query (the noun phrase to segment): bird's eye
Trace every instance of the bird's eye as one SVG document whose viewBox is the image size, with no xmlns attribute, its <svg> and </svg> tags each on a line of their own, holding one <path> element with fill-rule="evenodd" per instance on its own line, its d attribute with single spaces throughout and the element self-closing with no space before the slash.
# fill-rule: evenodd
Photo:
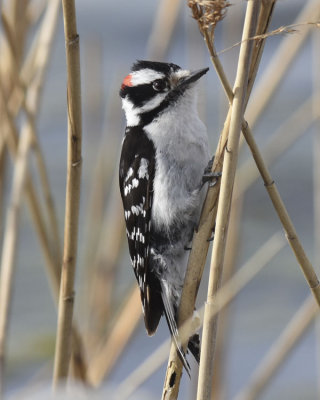
<svg viewBox="0 0 320 400">
<path fill-rule="evenodd" d="M 159 92 L 160 91 L 164 91 L 167 87 L 167 81 L 162 79 L 159 79 L 155 80 L 152 84 L 154 90 Z"/>
</svg>

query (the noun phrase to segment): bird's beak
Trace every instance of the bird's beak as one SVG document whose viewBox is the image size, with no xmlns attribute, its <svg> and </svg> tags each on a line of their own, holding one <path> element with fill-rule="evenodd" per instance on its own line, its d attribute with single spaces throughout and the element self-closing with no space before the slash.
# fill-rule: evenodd
<svg viewBox="0 0 320 400">
<path fill-rule="evenodd" d="M 178 88 L 180 89 L 188 87 L 190 84 L 195 82 L 208 72 L 209 68 L 205 68 L 191 72 L 188 76 L 181 78 L 178 84 Z"/>
</svg>

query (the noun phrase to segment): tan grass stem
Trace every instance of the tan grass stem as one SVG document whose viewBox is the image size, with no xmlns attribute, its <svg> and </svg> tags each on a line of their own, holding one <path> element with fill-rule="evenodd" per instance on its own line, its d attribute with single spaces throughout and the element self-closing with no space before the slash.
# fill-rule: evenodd
<svg viewBox="0 0 320 400">
<path fill-rule="evenodd" d="M 255 370 L 247 385 L 235 398 L 235 400 L 253 400 L 258 398 L 262 391 L 276 373 L 279 368 L 284 362 L 297 345 L 299 341 L 310 326 L 319 311 L 319 307 L 312 296 L 309 296 L 302 305 L 288 324 L 284 330 Z"/>
<path fill-rule="evenodd" d="M 27 175 L 27 166 L 28 156 L 32 138 L 30 130 L 27 128 L 23 130 L 19 143 L 17 159 L 15 165 L 11 198 L 7 214 L 1 262 L 0 297 L 0 393 L 3 394 L 3 381 L 6 345 L 7 341 L 8 325 L 8 320 L 10 309 L 15 268 L 16 248 L 16 244 L 18 236 L 18 230 L 19 220 L 23 191 Z"/>
<path fill-rule="evenodd" d="M 26 60 L 24 63 L 19 74 L 17 62 L 13 57 L 15 52 L 11 51 L 11 63 L 14 70 L 15 84 L 7 102 L 5 99 L 4 88 L 1 87 L 1 94 L 5 124 L 5 138 L 13 160 L 15 160 L 18 146 L 18 134 L 13 121 L 13 116 L 17 115 L 21 105 L 25 110 L 27 117 L 25 129 L 31 130 L 33 150 L 37 158 L 40 175 L 49 217 L 50 228 L 53 236 L 49 239 L 46 223 L 41 210 L 40 202 L 31 179 L 31 175 L 27 172 L 25 193 L 36 232 L 43 250 L 49 279 L 55 299 L 57 299 L 59 291 L 60 265 L 61 260 L 59 246 L 58 226 L 54 208 L 43 155 L 39 146 L 34 124 L 34 119 L 38 109 L 41 90 L 47 67 L 58 17 L 60 5 L 60 0 L 49 0 L 39 30 L 35 35 L 34 44 L 31 49 L 33 62 L 28 70 L 33 79 L 25 80 Z M 74 351 L 73 362 L 78 379 L 84 379 L 85 364 L 79 335 L 74 327 L 73 349 Z M 30 52 L 27 57 L 31 57 Z"/>
<path fill-rule="evenodd" d="M 258 81 L 253 94 L 255 101 L 250 104 L 246 113 L 246 117 L 249 122 L 252 129 L 253 129 L 259 118 L 283 79 L 285 74 L 307 38 L 312 28 L 312 25 L 305 25 L 298 34 L 285 36 L 272 58 L 269 64 L 263 73 L 263 78 Z M 320 13 L 318 0 L 309 0 L 304 6 L 302 10 L 296 19 L 295 23 L 305 22 L 319 18 Z"/>
<path fill-rule="evenodd" d="M 236 179 L 232 204 L 230 220 L 230 226 L 228 232 L 226 251 L 224 265 L 223 280 L 231 276 L 231 272 L 234 264 L 238 246 L 238 239 L 240 219 L 242 211 L 242 206 L 243 196 L 249 188 L 260 176 L 259 172 L 255 166 L 251 157 L 239 169 Z M 296 110 L 289 117 L 270 138 L 263 148 L 264 157 L 268 165 L 272 163 L 284 153 L 300 136 L 306 132 L 309 127 L 313 122 L 311 116 L 310 108 L 312 99 L 308 99 Z M 219 322 L 216 349 L 213 383 L 212 398 L 223 399 L 223 389 L 221 385 L 223 381 L 222 376 L 224 349 L 227 345 L 226 340 L 228 323 L 228 308 L 219 317 Z"/>
<path fill-rule="evenodd" d="M 240 232 L 241 226 L 241 220 L 243 212 L 243 197 L 236 199 L 234 194 L 232 201 L 232 204 L 230 212 L 230 219 L 226 242 L 226 247 L 221 287 L 233 276 L 239 254 L 239 244 L 241 236 Z M 219 313 L 219 323 L 217 329 L 214 368 L 212 383 L 212 399 L 222 399 L 225 397 L 223 383 L 224 385 L 224 380 L 223 376 L 225 371 L 224 364 L 228 343 L 227 339 L 229 334 L 230 309 L 227 306 L 223 311 Z M 237 174 L 235 178 L 234 192 L 237 191 L 239 174 Z"/>
<path fill-rule="evenodd" d="M 284 204 L 281 198 L 274 181 L 271 176 L 264 161 L 250 129 L 248 124 L 242 124 L 242 130 L 243 134 L 252 153 L 254 159 L 264 182 L 264 184 L 276 211 L 285 231 L 287 239 L 291 247 L 302 270 L 312 292 L 318 304 L 320 305 L 320 288 L 319 281 L 311 263 L 306 254 L 301 243 L 294 226 L 288 214 Z"/>
<path fill-rule="evenodd" d="M 305 253 L 291 220 L 282 201 L 278 191 L 265 164 L 249 127 L 247 123 L 243 122 L 242 125 L 242 131 L 251 151 L 260 173 L 263 179 L 270 197 L 277 212 L 279 218 L 285 229 L 287 238 L 308 283 L 311 290 L 315 297 L 316 301 L 320 304 L 320 287 L 318 279 L 310 261 Z"/>
<path fill-rule="evenodd" d="M 234 95 L 232 107 L 229 133 L 227 146 L 224 159 L 216 223 L 215 238 L 213 245 L 209 279 L 207 301 L 206 300 L 202 338 L 201 357 L 200 361 L 197 400 L 209 400 L 211 396 L 213 369 L 213 364 L 215 344 L 216 330 L 217 325 L 215 320 L 211 316 L 211 309 L 215 302 L 215 294 L 220 286 L 221 280 L 226 240 L 230 211 L 233 187 L 237 165 L 238 149 L 247 89 L 249 71 L 253 45 L 252 41 L 246 40 L 255 34 L 260 6 L 260 1 L 254 0 L 248 0 L 247 9 L 244 24 L 242 42 L 240 50 L 237 72 L 233 91 Z"/>
<path fill-rule="evenodd" d="M 78 233 L 78 225 L 80 198 L 81 166 L 81 127 L 82 129 L 81 106 L 80 65 L 79 35 L 77 34 L 75 4 L 74 0 L 62 0 L 63 9 L 66 46 L 67 70 L 68 135 L 68 146 L 66 203 L 63 259 L 60 288 L 57 336 L 55 355 L 53 381 L 53 386 L 56 387 L 61 379 L 67 379 L 71 352 L 71 338 L 74 298 L 74 287 Z"/>
<path fill-rule="evenodd" d="M 213 317 L 228 305 L 241 290 L 273 259 L 286 244 L 282 234 L 278 231 L 258 249 L 224 286 L 220 288 L 216 295 L 217 301 L 211 311 Z M 123 400 L 130 396 L 135 390 L 159 368 L 166 359 L 166 350 L 170 344 L 168 339 L 152 354 L 128 377 L 123 381 L 118 389 L 119 398 Z M 191 334 L 195 333 L 195 328 L 192 323 L 192 318 L 188 318 L 181 327 L 180 330 L 183 340 L 189 338 Z M 201 326 L 203 318 L 204 305 L 198 310 Z"/>
<path fill-rule="evenodd" d="M 40 173 L 43 190 L 51 227 L 53 233 L 53 237 L 51 244 L 54 249 L 53 253 L 57 256 L 57 262 L 60 262 L 60 247 L 57 221 L 48 180 L 44 159 L 41 151 L 35 131 L 34 118 L 38 110 L 41 89 L 49 57 L 57 20 L 60 2 L 59 0 L 50 0 L 44 16 L 40 30 L 41 34 L 38 38 L 38 46 L 35 53 L 37 54 L 35 65 L 36 75 L 31 85 L 27 87 L 21 77 L 22 73 L 19 75 L 17 61 L 14 57 L 15 55 L 13 50 L 14 44 L 12 43 L 13 39 L 9 41 L 11 44 L 11 57 L 15 80 L 15 86 L 8 101 L 8 109 L 7 114 L 16 115 L 22 104 L 26 112 L 28 122 L 31 126 L 31 130 L 33 137 L 33 142 L 34 150 L 38 163 L 38 169 Z M 17 140 L 17 135 L 14 136 L 13 129 L 10 128 L 11 146 L 16 146 Z M 18 90 L 21 94 L 18 102 L 16 95 Z M 13 34 L 8 35 L 13 37 Z M 9 32 L 9 28 L 6 30 Z"/>
</svg>

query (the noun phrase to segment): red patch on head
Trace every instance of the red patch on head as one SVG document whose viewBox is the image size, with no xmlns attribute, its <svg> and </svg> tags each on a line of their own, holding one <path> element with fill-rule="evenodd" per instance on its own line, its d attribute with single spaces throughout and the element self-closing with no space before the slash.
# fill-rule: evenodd
<svg viewBox="0 0 320 400">
<path fill-rule="evenodd" d="M 125 87 L 132 86 L 132 83 L 131 78 L 132 80 L 132 75 L 130 74 L 126 76 L 123 81 L 121 87 L 121 89 L 124 89 Z"/>
</svg>

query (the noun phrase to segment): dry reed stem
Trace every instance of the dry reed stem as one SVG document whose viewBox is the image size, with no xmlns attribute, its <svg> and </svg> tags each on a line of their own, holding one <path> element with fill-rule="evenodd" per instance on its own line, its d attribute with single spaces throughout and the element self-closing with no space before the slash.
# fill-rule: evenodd
<svg viewBox="0 0 320 400">
<path fill-rule="evenodd" d="M 279 368 L 285 361 L 301 339 L 308 329 L 316 316 L 318 315 L 319 309 L 312 296 L 309 296 L 295 314 L 284 330 L 255 370 L 247 385 L 235 398 L 235 400 L 253 400 L 258 398 L 262 391 L 276 373 Z"/>
<path fill-rule="evenodd" d="M 27 161 L 26 161 L 28 150 L 31 145 L 32 127 L 26 123 L 23 127 L 19 144 L 19 153 L 17 149 L 18 145 L 17 133 L 13 121 L 10 115 L 7 105 L 6 92 L 10 93 L 13 86 L 18 84 L 19 77 L 18 66 L 22 59 L 21 55 L 23 48 L 24 41 L 21 37 L 26 38 L 27 25 L 23 23 L 20 13 L 24 11 L 27 1 L 17 9 L 17 3 L 13 2 L 9 4 L 13 7 L 9 17 L 7 18 L 2 9 L 2 20 L 6 36 L 2 38 L 2 45 L 5 45 L 4 41 L 7 39 L 7 53 L 2 65 L 5 69 L 10 64 L 10 72 L 11 78 L 9 86 L 8 81 L 3 79 L 4 69 L 1 70 L 2 74 L 2 78 L 0 92 L 1 92 L 2 114 L 7 125 L 2 131 L 5 136 L 1 138 L 8 142 L 13 154 L 18 153 L 13 185 L 12 203 L 9 209 L 3 247 L 1 291 L 0 340 L 1 344 L 0 348 L 1 370 L 1 388 L 3 381 L 3 370 L 5 362 L 5 355 L 7 334 L 9 321 L 8 320 L 11 301 L 15 262 L 15 254 L 18 231 L 18 226 L 20 199 L 22 195 L 22 188 L 29 177 L 27 170 Z M 21 159 L 21 146 L 24 158 L 25 156 L 25 160 Z M 6 81 L 6 87 L 2 84 Z M 15 31 L 11 27 L 16 27 Z"/>
<path fill-rule="evenodd" d="M 237 72 L 233 91 L 234 95 L 232 106 L 230 125 L 228 140 L 223 166 L 215 232 L 215 239 L 213 245 L 209 279 L 207 301 L 206 300 L 202 337 L 201 356 L 200 360 L 197 399 L 202 400 L 209 400 L 211 396 L 215 342 L 217 322 L 217 316 L 212 320 L 211 313 L 211 309 L 215 303 L 215 294 L 220 286 L 223 266 L 226 238 L 228 227 L 232 195 L 235 176 L 237 165 L 238 149 L 247 89 L 249 71 L 253 45 L 252 41 L 245 41 L 241 44 Z M 243 30 L 243 40 L 251 37 L 256 31 L 260 1 L 254 0 L 248 0 L 246 13 Z"/>
<path fill-rule="evenodd" d="M 272 147 L 273 146 L 269 146 L 268 150 L 271 150 L 271 151 L 268 152 L 275 157 L 277 152 L 279 155 L 280 151 L 280 147 L 286 147 L 290 144 L 290 140 L 295 140 L 295 134 L 298 135 L 299 131 L 295 129 L 293 129 L 292 136 L 292 138 L 287 138 L 286 136 L 286 139 L 283 144 L 283 146 L 279 146 L 279 142 L 277 140 L 277 143 L 276 152 L 272 152 Z M 241 193 L 244 193 L 245 191 L 252 182 L 249 181 L 251 180 L 246 178 L 248 178 L 247 174 L 243 174 L 245 178 L 241 181 L 245 184 L 240 185 L 241 189 Z M 297 111 L 296 115 L 298 119 L 301 115 L 304 117 L 304 121 L 306 119 L 304 114 L 303 113 L 306 109 L 307 104 L 303 107 L 301 107 L 301 109 L 299 113 Z M 255 178 L 257 174 L 256 175 L 254 172 L 250 175 L 253 179 L 251 181 L 253 181 Z M 241 196 L 237 195 L 239 196 L 237 197 L 241 199 Z M 217 372 L 218 371 L 215 371 L 215 376 Z M 223 79 L 220 80 L 224 81 Z M 260 108 L 259 113 L 261 110 Z M 291 133 L 290 129 L 289 132 Z M 261 36 L 264 37 L 264 35 Z M 271 91 L 270 94 L 271 96 Z"/>
<path fill-rule="evenodd" d="M 254 165 L 254 161 L 250 157 L 239 169 L 236 179 L 230 219 L 230 225 L 227 237 L 227 250 L 225 255 L 223 281 L 231 276 L 231 272 L 234 264 L 234 259 L 237 253 L 240 216 L 242 209 L 242 202 L 244 194 L 249 188 L 260 176 L 259 172 Z M 263 151 L 264 157 L 268 165 L 272 163 L 284 153 L 309 127 L 313 122 L 310 114 L 311 99 L 308 99 L 285 121 L 281 125 L 277 131 L 272 136 L 264 147 Z M 213 382 L 212 398 L 219 399 L 223 398 L 221 385 L 222 379 L 221 372 L 223 361 L 224 348 L 226 345 L 225 339 L 227 335 L 227 323 L 224 319 L 228 316 L 224 314 L 229 310 L 224 310 L 221 316 L 219 314 L 219 323 L 216 348 L 215 363 Z"/>
<path fill-rule="evenodd" d="M 16 246 L 18 235 L 18 228 L 21 204 L 22 196 L 27 174 L 27 164 L 29 151 L 30 149 L 32 136 L 28 127 L 22 131 L 19 142 L 17 159 L 15 165 L 11 197 L 10 204 L 7 212 L 6 223 L 2 253 L 1 264 L 0 295 L 0 394 L 3 393 L 5 358 L 8 328 L 8 320 L 10 309 L 12 295 L 13 281 L 15 269 Z"/>
<path fill-rule="evenodd" d="M 312 28 L 310 25 L 306 25 L 297 35 L 285 37 L 274 54 L 269 64 L 263 73 L 263 79 L 258 81 L 253 94 L 255 101 L 250 104 L 246 113 L 246 117 L 250 124 L 252 130 L 254 127 L 262 113 L 268 104 L 272 96 L 279 86 L 285 74 L 307 38 Z M 309 0 L 294 22 L 299 23 L 310 19 L 319 18 L 320 14 L 318 0 Z"/>
<path fill-rule="evenodd" d="M 50 187 L 45 163 L 35 130 L 35 126 L 34 118 L 39 108 L 39 101 L 44 78 L 46 72 L 54 35 L 56 28 L 60 5 L 60 0 L 51 0 L 48 4 L 42 23 L 38 39 L 38 45 L 35 54 L 34 66 L 35 76 L 31 84 L 26 91 L 25 85 L 19 75 L 18 67 L 15 59 L 13 63 L 14 67 L 15 82 L 16 82 L 15 88 L 20 88 L 22 105 L 26 112 L 29 124 L 32 126 L 34 149 L 39 171 L 41 184 L 49 218 L 50 225 L 52 232 L 52 241 L 53 253 L 56 257 L 57 261 L 57 266 L 61 261 L 61 254 L 58 224 L 54 207 L 53 199 Z M 13 109 L 18 107 L 12 104 Z"/>
<path fill-rule="evenodd" d="M 258 249 L 224 286 L 220 288 L 216 295 L 218 300 L 212 310 L 212 318 L 228 305 L 235 297 L 285 246 L 286 242 L 280 232 L 277 232 Z M 130 396 L 135 390 L 159 368 L 166 359 L 166 350 L 169 344 L 169 338 L 152 354 L 128 377 L 121 384 L 118 389 L 118 396 L 123 400 Z M 196 330 L 192 322 L 192 318 L 188 318 L 180 328 L 182 340 L 187 340 Z M 203 318 L 204 305 L 198 310 L 201 326 Z"/>
<path fill-rule="evenodd" d="M 217 208 L 218 197 L 220 186 L 220 179 L 214 187 L 209 188 L 200 218 L 198 229 L 194 234 L 191 253 L 190 253 L 179 310 L 179 326 L 192 316 L 195 305 L 196 296 L 201 279 L 209 247 L 208 237 L 210 238 L 215 221 Z M 178 392 L 182 371 L 182 364 L 175 350 L 174 344 L 172 344 L 169 357 L 165 383 L 164 387 L 170 387 L 173 399 Z M 212 172 L 220 172 L 222 168 L 224 153 L 228 135 L 230 121 L 231 107 L 228 112 L 215 154 L 215 157 Z M 264 40 L 260 40 L 253 50 L 247 95 L 247 100 L 250 94 L 260 61 L 264 45 Z M 262 33 L 266 31 L 271 18 L 274 6 L 274 0 L 267 3 L 262 2 L 258 23 L 257 33 Z M 215 66 L 218 59 L 215 53 L 210 52 L 211 59 Z M 227 94 L 231 92 L 226 85 L 230 85 L 225 81 L 224 88 Z M 213 44 L 208 50 L 213 49 Z M 222 69 L 217 68 L 218 72 Z M 174 385 L 169 384 L 173 381 Z"/>
<path fill-rule="evenodd" d="M 60 253 L 59 246 L 58 226 L 47 176 L 45 165 L 35 132 L 34 123 L 34 116 L 38 109 L 42 83 L 48 62 L 49 54 L 55 30 L 59 8 L 60 0 L 52 0 L 49 4 L 40 29 L 41 33 L 39 36 L 37 51 L 37 62 L 35 66 L 37 70 L 37 74 L 36 78 L 29 87 L 24 90 L 25 85 L 19 76 L 17 62 L 18 61 L 12 58 L 12 63 L 16 84 L 13 91 L 8 101 L 8 106 L 9 112 L 6 114 L 16 115 L 21 105 L 24 107 L 30 125 L 32 130 L 34 150 L 38 161 L 39 169 L 41 176 L 42 185 L 44 188 L 44 195 L 46 202 L 50 223 L 53 233 L 52 245 L 55 249 L 54 254 L 57 254 L 57 262 Z M 13 147 L 17 145 L 17 136 L 10 128 L 11 141 Z M 16 91 L 18 87 L 21 94 L 19 101 L 17 103 Z M 12 51 L 12 57 L 14 56 Z"/>
<path fill-rule="evenodd" d="M 320 306 L 320 286 L 319 281 L 311 263 L 306 254 L 291 220 L 283 203 L 274 181 L 273 180 L 262 157 L 248 124 L 242 124 L 242 130 L 243 134 L 252 153 L 254 159 L 264 182 L 264 184 L 285 231 L 287 239 L 305 276 L 311 291 Z"/>
<path fill-rule="evenodd" d="M 91 361 L 89 366 L 88 373 L 89 383 L 96 387 L 100 385 L 105 376 L 108 374 L 115 364 L 120 355 L 127 344 L 141 318 L 141 309 L 139 289 L 135 283 L 126 301 L 123 308 L 115 322 L 104 346 L 99 349 L 95 356 Z"/>
<path fill-rule="evenodd" d="M 17 61 L 13 60 L 13 67 L 16 71 L 15 76 L 19 81 L 15 86 L 8 102 L 8 106 L 11 110 L 5 109 L 6 117 L 9 123 L 9 129 L 11 154 L 14 158 L 18 140 L 18 136 L 9 114 L 16 115 L 22 105 L 26 111 L 32 134 L 33 148 L 37 159 L 45 201 L 49 217 L 50 226 L 52 233 L 52 239 L 49 240 L 45 222 L 40 210 L 40 204 L 35 191 L 30 175 L 27 176 L 26 191 L 27 198 L 34 225 L 37 233 L 45 256 L 47 271 L 55 299 L 57 300 L 59 291 L 60 270 L 61 254 L 57 220 L 53 204 L 52 196 L 46 171 L 46 167 L 34 128 L 34 116 L 38 110 L 41 91 L 47 67 L 60 8 L 60 0 L 50 0 L 48 4 L 40 27 L 33 46 L 21 70 L 20 77 L 17 71 Z M 85 373 L 86 367 L 82 349 L 81 340 L 75 326 L 73 332 L 73 356 L 72 360 L 76 377 L 85 381 Z M 34 77 L 29 86 L 24 80 L 27 72 Z M 27 61 L 32 58 L 33 64 Z M 20 90 L 24 88 L 27 90 Z"/>
<path fill-rule="evenodd" d="M 81 173 L 81 103 L 80 70 L 79 37 L 77 33 L 75 7 L 75 1 L 62 0 L 63 9 L 65 37 L 66 43 L 67 75 L 68 131 L 68 146 L 66 203 L 63 259 L 60 288 L 58 315 L 58 324 L 54 366 L 53 381 L 53 386 L 56 388 L 60 380 L 67 378 L 71 351 L 71 339 L 74 297 L 74 287 L 77 247 Z"/>
<path fill-rule="evenodd" d="M 227 234 L 225 255 L 222 279 L 222 287 L 233 275 L 237 259 L 239 255 L 240 229 L 241 220 L 243 209 L 243 197 L 236 199 L 235 196 L 238 185 L 239 173 L 237 173 L 235 181 L 234 190 L 235 194 L 233 195 L 228 232 Z M 222 312 L 219 313 L 219 324 L 217 328 L 216 346 L 215 353 L 215 362 L 212 383 L 212 399 L 222 399 L 225 397 L 223 385 L 224 382 L 223 375 L 225 371 L 224 366 L 225 355 L 228 344 L 226 339 L 229 333 L 229 326 L 230 312 L 229 308 L 225 308 Z"/>
<path fill-rule="evenodd" d="M 147 49 L 148 59 L 153 60 L 160 60 L 164 59 L 166 53 L 171 39 L 172 37 L 174 28 L 178 17 L 181 4 L 181 0 L 164 0 L 159 3 L 159 5 L 156 13 L 156 17 L 152 27 L 152 31 L 149 37 L 147 45 Z"/>
<path fill-rule="evenodd" d="M 287 238 L 292 249 L 303 272 L 311 290 L 318 304 L 320 305 L 320 287 L 318 279 L 310 261 L 307 257 L 301 244 L 291 220 L 272 179 L 257 146 L 247 123 L 243 122 L 242 125 L 242 131 L 252 153 L 258 168 L 277 213 L 280 220 L 285 230 Z"/>
<path fill-rule="evenodd" d="M 189 257 L 187 270 L 179 308 L 178 319 L 179 328 L 192 316 L 195 305 L 196 298 L 207 256 L 210 243 L 208 240 L 212 233 L 217 210 L 217 202 L 220 186 L 220 179 L 215 186 L 209 188 L 207 194 L 201 215 L 198 228 L 193 237 L 192 248 Z M 183 365 L 177 353 L 176 348 L 174 343 L 172 343 L 169 356 L 164 386 L 163 394 L 166 393 L 167 398 L 176 399 L 178 394 Z M 231 110 L 230 108 L 221 134 L 215 155 L 213 167 L 213 171 L 217 172 L 221 171 L 226 143 L 228 135 L 230 120 Z"/>
</svg>

